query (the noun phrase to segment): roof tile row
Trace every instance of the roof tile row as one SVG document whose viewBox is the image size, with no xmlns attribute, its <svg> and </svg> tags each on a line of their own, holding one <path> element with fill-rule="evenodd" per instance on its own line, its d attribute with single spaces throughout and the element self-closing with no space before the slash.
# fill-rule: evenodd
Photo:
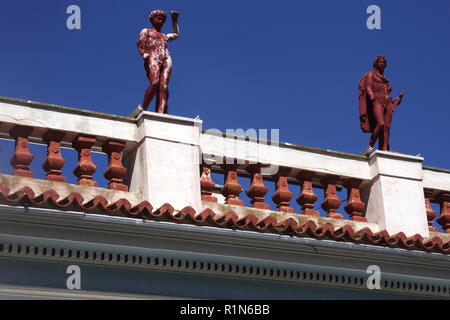
<svg viewBox="0 0 450 320">
<path fill-rule="evenodd" d="M 12 205 L 26 205 L 36 207 L 43 207 L 64 210 L 69 210 L 118 216 L 132 217 L 142 219 L 167 221 L 224 228 L 228 228 L 288 235 L 298 237 L 309 237 L 317 239 L 322 239 L 383 246 L 394 248 L 399 248 L 446 254 L 450 254 L 450 241 L 444 242 L 437 236 L 426 240 L 418 234 L 407 238 L 403 232 L 390 236 L 386 230 L 374 233 L 368 228 L 355 231 L 349 224 L 335 229 L 333 225 L 329 223 L 319 226 L 311 220 L 299 225 L 295 219 L 289 218 L 279 222 L 272 215 L 259 220 L 253 213 L 241 218 L 234 212 L 230 211 L 223 216 L 217 217 L 214 211 L 210 209 L 206 209 L 198 213 L 191 207 L 186 207 L 178 212 L 168 203 L 155 210 L 148 201 L 143 201 L 133 207 L 128 200 L 124 199 L 109 203 L 107 199 L 101 196 L 97 196 L 86 202 L 79 193 L 74 192 L 59 201 L 60 195 L 55 190 L 48 190 L 37 196 L 30 187 L 26 186 L 12 193 L 6 185 L 0 183 L 0 202 Z"/>
</svg>

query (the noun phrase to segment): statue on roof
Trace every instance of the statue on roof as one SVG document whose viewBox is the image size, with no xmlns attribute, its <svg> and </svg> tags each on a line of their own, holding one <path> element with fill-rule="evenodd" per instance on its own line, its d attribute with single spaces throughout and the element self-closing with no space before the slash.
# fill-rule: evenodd
<svg viewBox="0 0 450 320">
<path fill-rule="evenodd" d="M 386 66 L 386 58 L 382 55 L 377 56 L 373 64 L 373 71 L 364 74 L 359 83 L 359 106 L 360 116 L 359 114 L 361 128 L 363 132 L 372 132 L 368 146 L 373 148 L 378 138 L 380 150 L 386 151 L 390 150 L 389 140 L 390 134 L 390 129 L 393 112 L 401 102 L 405 93 L 401 92 L 398 98 L 393 99 L 389 96 L 393 88 L 389 85 L 389 81 L 384 75 L 384 70 Z"/>
<path fill-rule="evenodd" d="M 177 39 L 179 35 L 178 18 L 179 13 L 175 11 L 171 11 L 171 15 L 173 28 L 173 33 L 165 34 L 161 33 L 161 29 L 167 17 L 166 13 L 161 10 L 155 10 L 150 13 L 149 19 L 153 27 L 150 29 L 145 28 L 141 31 L 137 45 L 139 52 L 143 58 L 147 77 L 150 82 L 149 86 L 145 93 L 142 105 L 143 110 L 147 109 L 154 96 L 156 96 L 155 103 L 155 112 L 160 113 L 168 113 L 168 107 L 167 103 L 169 94 L 168 90 L 168 86 L 172 68 L 172 61 L 167 46 L 168 42 Z"/>
</svg>

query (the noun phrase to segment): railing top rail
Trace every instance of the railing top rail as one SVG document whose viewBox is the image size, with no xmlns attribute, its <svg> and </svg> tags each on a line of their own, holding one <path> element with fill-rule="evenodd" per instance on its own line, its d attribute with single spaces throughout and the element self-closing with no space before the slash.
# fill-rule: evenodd
<svg viewBox="0 0 450 320">
<path fill-rule="evenodd" d="M 135 118 L 87 110 L 34 101 L 22 99 L 0 96 L 0 102 L 16 105 L 29 107 L 51 111 L 84 116 L 111 120 L 129 123 L 137 124 L 139 120 Z M 289 149 L 298 150 L 327 155 L 335 156 L 339 157 L 364 161 L 368 159 L 368 155 L 363 155 L 355 154 L 333 150 L 306 146 L 284 142 L 276 142 L 269 140 L 259 139 L 247 136 L 232 134 L 224 132 L 210 131 L 203 129 L 202 134 L 214 135 L 219 137 L 228 138 L 270 145 L 274 145 L 278 144 L 279 147 Z M 446 169 L 429 166 L 423 166 L 423 170 L 431 171 L 439 173 L 450 174 L 450 169 Z M 41 143 L 39 140 L 33 141 L 35 143 Z M 5 135 L 0 138 L 7 138 Z"/>
<path fill-rule="evenodd" d="M 423 166 L 424 171 L 425 170 L 428 170 L 437 172 L 450 174 L 450 170 L 448 169 L 439 168 L 428 166 Z"/>
<path fill-rule="evenodd" d="M 450 193 L 450 170 L 436 168 L 423 166 L 423 185 L 425 189 L 429 190 L 433 190 L 433 196 L 441 192 Z"/>
<path fill-rule="evenodd" d="M 66 133 L 62 142 L 71 142 L 75 139 L 77 135 L 84 135 L 96 137 L 96 146 L 101 147 L 107 140 L 116 140 L 126 142 L 126 147 L 124 151 L 128 151 L 134 148 L 137 142 L 137 120 L 131 118 L 72 108 L 12 98 L 0 97 L 0 138 L 8 139 L 8 133 L 14 126 L 19 125 L 32 127 L 33 131 L 29 135 L 30 142 L 32 142 L 40 144 L 43 137 L 49 129 Z"/>
<path fill-rule="evenodd" d="M 307 151 L 329 155 L 339 156 L 361 160 L 367 160 L 368 157 L 365 155 L 354 154 L 350 153 L 321 148 L 306 146 L 284 142 L 275 142 L 271 140 L 267 140 L 250 137 L 222 132 L 210 131 L 203 129 L 202 134 L 214 135 L 225 138 L 236 139 L 269 145 L 277 145 L 284 148 L 288 148 L 298 150 Z"/>
<path fill-rule="evenodd" d="M 30 107 L 43 109 L 51 111 L 73 114 L 108 119 L 118 121 L 122 121 L 134 123 L 137 123 L 137 119 L 129 117 L 99 112 L 88 110 L 69 107 L 51 104 L 15 98 L 0 96 L 0 102 Z"/>
</svg>

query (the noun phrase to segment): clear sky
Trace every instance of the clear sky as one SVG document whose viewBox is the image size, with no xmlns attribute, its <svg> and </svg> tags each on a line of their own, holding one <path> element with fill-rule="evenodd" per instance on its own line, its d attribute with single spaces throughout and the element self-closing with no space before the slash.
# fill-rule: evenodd
<svg viewBox="0 0 450 320">
<path fill-rule="evenodd" d="M 403 101 L 394 114 L 391 132 L 391 149 L 413 155 L 422 154 L 425 165 L 450 169 L 450 91 L 450 4 L 449 0 L 413 1 L 318 0 L 312 1 L 242 1 L 180 0 L 176 1 L 62 0 L 31 1 L 18 0 L 0 2 L 0 95 L 56 104 L 127 116 L 140 102 L 148 83 L 136 44 L 141 28 L 150 27 L 148 12 L 158 9 L 179 11 L 180 38 L 168 44 L 174 62 L 170 87 L 169 113 L 189 117 L 201 116 L 205 128 L 280 129 L 280 141 L 359 154 L 368 145 L 369 135 L 361 133 L 358 116 L 358 81 L 364 73 L 371 70 L 374 58 L 381 53 L 387 57 L 386 75 L 393 86 L 392 97 L 405 92 Z M 66 7 L 76 3 L 81 9 L 81 30 L 68 30 L 66 26 Z M 368 30 L 366 8 L 373 3 L 381 7 L 381 30 Z M 169 17 L 162 32 L 172 32 L 171 21 Z"/>
</svg>

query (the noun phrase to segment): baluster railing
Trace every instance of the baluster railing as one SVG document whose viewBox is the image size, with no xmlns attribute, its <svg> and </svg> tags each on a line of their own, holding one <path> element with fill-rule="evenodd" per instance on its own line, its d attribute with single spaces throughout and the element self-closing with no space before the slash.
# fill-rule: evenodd
<svg viewBox="0 0 450 320">
<path fill-rule="evenodd" d="M 312 181 L 316 173 L 309 171 L 301 171 L 297 176 L 298 181 L 300 182 L 301 188 L 301 192 L 299 196 L 296 200 L 300 205 L 302 210 L 302 213 L 307 215 L 314 216 L 319 216 L 319 212 L 316 210 L 314 210 L 314 204 L 318 198 L 318 195 L 314 193 Z"/>
<path fill-rule="evenodd" d="M 103 145 L 102 150 L 104 152 L 108 155 L 108 167 L 104 173 L 104 177 L 108 180 L 108 189 L 118 190 L 123 191 L 128 191 L 128 187 L 122 183 L 122 178 L 126 175 L 127 170 L 122 164 L 122 157 L 121 153 L 125 146 L 125 143 L 115 140 L 109 140 Z"/>
<path fill-rule="evenodd" d="M 341 201 L 338 197 L 337 193 L 336 184 L 338 180 L 338 177 L 333 175 L 328 175 L 323 178 L 321 182 L 324 189 L 324 200 L 321 205 L 322 207 L 327 213 L 326 217 L 339 219 L 343 219 L 345 217 L 341 214 L 337 213 L 337 209 L 340 207 Z"/>
<path fill-rule="evenodd" d="M 81 136 L 77 136 L 73 142 L 73 147 L 78 153 L 78 162 L 77 166 L 74 171 L 75 175 L 78 179 L 76 184 L 97 187 L 98 183 L 92 180 L 92 175 L 96 172 L 97 167 L 92 161 L 91 153 L 91 149 L 94 145 L 97 140 L 93 137 L 79 135 Z"/>
<path fill-rule="evenodd" d="M 47 144 L 47 157 L 42 166 L 46 174 L 46 180 L 61 182 L 66 182 L 66 178 L 61 175 L 61 170 L 64 165 L 66 160 L 62 158 L 61 153 L 61 148 L 60 144 L 65 135 L 64 132 L 52 130 L 48 130 L 43 137 L 43 141 Z"/>
<path fill-rule="evenodd" d="M 294 170 L 288 167 L 279 167 L 277 174 L 266 176 L 261 175 L 261 168 L 268 165 L 259 163 L 255 164 L 245 164 L 239 165 L 235 164 L 209 165 L 203 163 L 201 170 L 200 183 L 201 187 L 202 201 L 217 202 L 217 198 L 212 197 L 214 185 L 210 178 L 213 171 L 224 175 L 224 185 L 221 191 L 225 199 L 224 203 L 243 206 L 244 202 L 238 198 L 243 188 L 238 181 L 239 176 L 250 178 L 251 182 L 246 194 L 250 199 L 251 207 L 258 209 L 270 210 L 269 204 L 263 202 L 269 188 L 264 185 L 264 180 L 275 181 L 275 190 L 272 199 L 276 206 L 276 211 L 295 213 L 295 209 L 289 205 L 293 195 L 289 188 L 290 183 L 299 184 L 301 192 L 296 201 L 301 207 L 301 214 L 317 217 L 321 215 L 315 208 L 315 203 L 319 197 L 314 191 L 313 186 L 324 190 L 324 198 L 321 205 L 326 213 L 326 218 L 344 219 L 344 215 L 338 212 L 342 201 L 337 195 L 339 181 L 347 190 L 347 203 L 344 209 L 349 215 L 350 220 L 361 222 L 368 222 L 363 215 L 365 204 L 361 199 L 360 188 L 363 180 L 355 178 L 341 178 L 336 175 L 326 175 L 307 170 Z"/>
<path fill-rule="evenodd" d="M 238 179 L 237 170 L 238 164 L 223 164 L 223 168 L 225 172 L 224 177 L 224 185 L 222 189 L 222 193 L 225 198 L 225 204 L 244 206 L 244 202 L 238 199 L 239 195 L 243 189 L 241 185 L 239 184 Z"/>
<path fill-rule="evenodd" d="M 279 211 L 295 213 L 295 209 L 290 206 L 290 201 L 293 194 L 289 190 L 287 178 L 289 174 L 291 169 L 286 167 L 280 167 L 276 176 L 276 187 L 275 192 L 272 198 L 277 207 L 278 212 Z"/>
<path fill-rule="evenodd" d="M 367 222 L 366 218 L 362 216 L 365 207 L 365 203 L 361 201 L 359 188 L 362 182 L 361 180 L 357 179 L 348 179 L 344 185 L 347 190 L 347 204 L 344 208 L 346 212 L 350 215 L 350 220 L 358 221 Z"/>
<path fill-rule="evenodd" d="M 431 204 L 431 199 L 433 194 L 433 190 L 428 189 L 424 189 L 425 205 L 427 217 L 429 231 L 435 232 L 439 232 L 437 227 L 433 227 L 434 220 L 437 215 L 437 213 L 432 209 Z"/>
<path fill-rule="evenodd" d="M 46 144 L 47 156 L 42 166 L 48 181 L 67 182 L 61 171 L 68 159 L 63 158 L 61 147 L 71 147 L 78 152 L 78 161 L 74 172 L 78 185 L 97 187 L 99 182 L 93 180 L 93 175 L 99 167 L 94 163 L 90 152 L 102 152 L 107 154 L 108 164 L 103 174 L 108 181 L 108 189 L 126 191 L 129 185 L 133 193 L 142 193 L 153 203 L 177 202 L 177 209 L 187 204 L 193 206 L 197 210 L 201 200 L 243 206 L 244 200 L 239 198 L 243 190 L 238 177 L 251 178 L 251 183 L 245 193 L 254 209 L 270 210 L 267 198 L 271 197 L 278 211 L 295 214 L 295 209 L 291 205 L 293 185 L 300 185 L 300 192 L 296 200 L 301 207 L 298 214 L 309 215 L 315 222 L 319 216 L 318 189 L 323 189 L 324 195 L 321 205 L 327 218 L 344 219 L 341 210 L 345 210 L 357 226 L 365 225 L 356 222 L 382 226 L 391 234 L 405 231 L 408 236 L 418 234 L 426 238 L 430 232 L 442 230 L 432 225 L 438 223 L 446 233 L 450 233 L 450 170 L 422 166 L 422 158 L 394 153 L 374 152 L 368 156 L 355 155 L 327 150 L 304 147 L 285 143 L 269 144 L 250 138 L 243 140 L 227 135 L 207 133 L 198 129 L 199 121 L 192 119 L 178 119 L 174 123 L 171 116 L 157 117 L 149 114 L 137 119 L 101 114 L 46 105 L 32 104 L 22 101 L 12 103 L 0 101 L 0 137 L 15 141 L 14 153 L 10 161 L 16 181 L 30 182 L 19 177 L 34 178 L 30 168 L 33 158 L 28 143 Z M 190 151 L 180 152 L 183 172 L 177 170 L 177 161 L 165 167 L 164 175 L 168 178 L 172 167 L 174 176 L 181 175 L 182 188 L 186 188 L 186 199 L 169 194 L 175 178 L 164 185 L 164 192 L 152 192 L 152 188 L 163 179 L 158 174 L 158 166 L 164 166 L 164 161 L 154 164 L 153 150 L 174 154 L 181 141 L 191 146 Z M 214 158 L 234 158 L 234 163 L 220 166 L 203 164 L 199 173 L 198 163 L 192 160 L 198 149 Z M 155 124 L 167 129 L 160 137 L 164 144 L 156 143 L 145 134 Z M 224 174 L 224 184 L 221 190 L 222 196 L 216 196 L 215 184 L 211 180 L 211 172 Z M 346 187 L 347 201 L 344 206 L 338 196 L 341 186 Z M 27 119 L 32 119 L 25 124 L 19 119 L 11 118 L 10 114 L 19 112 Z M 262 166 L 279 167 L 278 173 L 262 170 Z M 388 185 L 394 182 L 403 187 L 389 192 Z M 275 181 L 275 192 L 268 195 L 268 185 Z M 400 210 L 404 204 L 412 218 L 407 221 L 408 216 Z M 440 203 L 440 212 L 433 210 L 432 203 Z M 408 193 L 412 190 L 414 200 L 408 201 Z M 123 153 L 128 170 L 122 163 Z M 251 164 L 249 159 L 256 160 L 258 164 Z M 421 201 L 423 191 L 425 206 Z M 140 177 L 141 172 L 145 173 L 145 178 Z M 384 180 L 376 179 L 381 175 Z"/>
<path fill-rule="evenodd" d="M 450 192 L 448 193 L 440 193 L 436 198 L 440 205 L 440 215 L 437 221 L 443 228 L 444 232 L 450 234 Z"/>
<path fill-rule="evenodd" d="M 200 168 L 200 177 L 201 197 L 201 201 L 217 202 L 217 197 L 212 196 L 212 192 L 216 184 L 212 181 L 211 176 L 211 170 L 210 165 L 204 162 L 203 163 Z"/>
<path fill-rule="evenodd" d="M 13 171 L 13 175 L 33 178 L 33 173 L 30 171 L 29 166 L 34 156 L 30 153 L 29 148 L 29 143 L 28 138 L 33 131 L 33 127 L 17 125 L 11 129 L 9 133 L 11 137 L 15 139 L 15 147 L 14 154 L 10 161 L 10 162 L 14 169 Z"/>
<path fill-rule="evenodd" d="M 77 179 L 77 184 L 87 186 L 98 187 L 98 182 L 93 180 L 92 176 L 98 168 L 92 161 L 92 149 L 95 149 L 97 153 L 100 150 L 108 156 L 108 165 L 103 175 L 108 181 L 108 189 L 123 191 L 128 191 L 128 186 L 123 183 L 123 179 L 127 171 L 122 162 L 122 155 L 123 151 L 126 146 L 125 142 L 115 139 L 110 139 L 102 143 L 98 141 L 95 136 L 87 135 L 75 135 L 71 132 L 67 132 L 60 130 L 51 129 L 43 130 L 42 129 L 36 130 L 36 136 L 32 134 L 35 128 L 33 126 L 15 125 L 11 128 L 2 132 L 2 138 L 13 139 L 15 142 L 14 153 L 10 161 L 13 170 L 12 175 L 15 176 L 33 178 L 34 174 L 30 169 L 30 165 L 34 157 L 29 148 L 30 140 L 37 144 L 46 144 L 46 157 L 42 165 L 45 175 L 45 180 L 66 183 L 67 179 L 62 174 L 62 169 L 67 160 L 62 157 L 61 151 L 62 143 L 66 147 L 75 149 L 78 154 L 78 161 L 76 167 L 73 172 Z"/>
<path fill-rule="evenodd" d="M 262 209 L 270 209 L 270 205 L 264 202 L 264 197 L 268 190 L 268 188 L 264 185 L 262 176 L 261 171 L 261 164 L 253 164 L 248 167 L 247 170 L 252 176 L 251 180 L 251 184 L 250 188 L 246 192 L 247 196 L 252 199 L 251 202 L 251 206 L 255 208 Z"/>
<path fill-rule="evenodd" d="M 425 208 L 429 232 L 440 232 L 441 229 L 446 233 L 450 233 L 450 170 L 444 169 L 422 166 L 423 184 L 423 188 L 425 203 Z M 439 205 L 439 210 L 433 210 L 432 203 Z M 442 229 L 436 226 L 436 224 L 442 226 Z"/>
</svg>

